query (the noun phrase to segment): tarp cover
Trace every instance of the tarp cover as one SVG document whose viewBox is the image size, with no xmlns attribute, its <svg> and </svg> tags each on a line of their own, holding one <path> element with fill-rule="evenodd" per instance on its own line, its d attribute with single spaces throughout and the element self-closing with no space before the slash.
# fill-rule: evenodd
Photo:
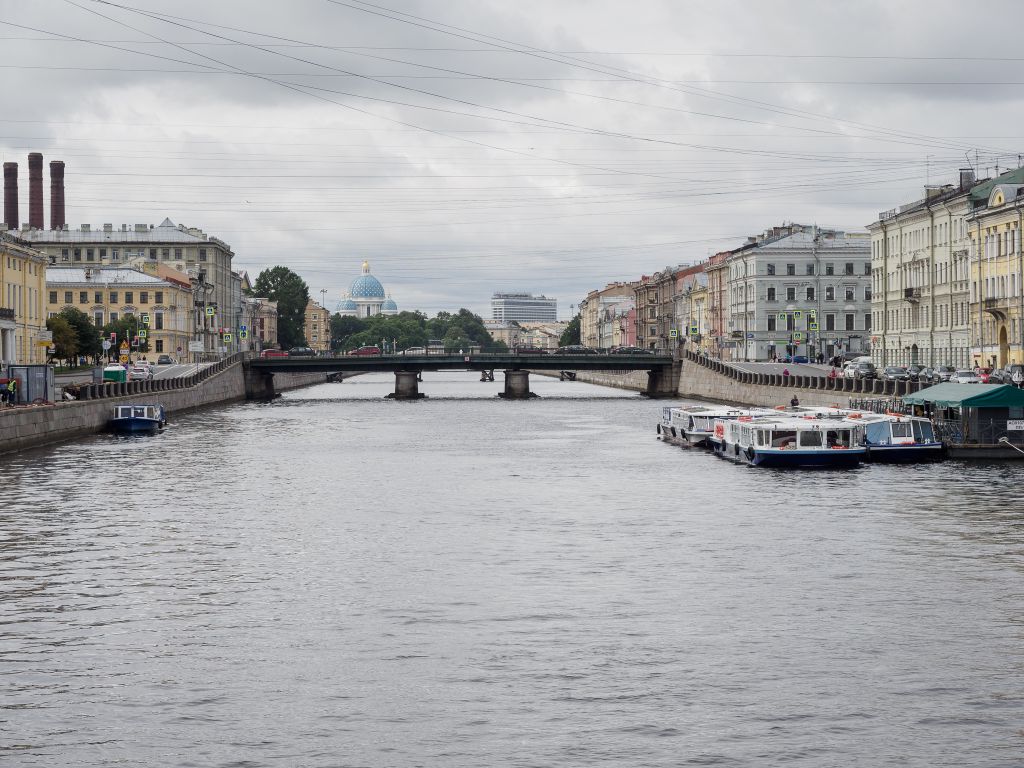
<svg viewBox="0 0 1024 768">
<path fill-rule="evenodd" d="M 952 408 L 968 407 L 973 408 L 1001 408 L 1024 407 L 1024 389 L 1019 389 L 1011 385 L 941 383 L 921 390 L 915 393 L 905 395 L 902 399 L 905 404 L 916 405 L 930 403 L 939 407 Z"/>
</svg>

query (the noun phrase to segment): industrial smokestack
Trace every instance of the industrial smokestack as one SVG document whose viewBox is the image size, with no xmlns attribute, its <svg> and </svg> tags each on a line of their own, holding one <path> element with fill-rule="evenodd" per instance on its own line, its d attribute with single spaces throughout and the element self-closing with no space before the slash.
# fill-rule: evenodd
<svg viewBox="0 0 1024 768">
<path fill-rule="evenodd" d="M 29 226 L 36 229 L 43 229 L 45 225 L 44 221 L 43 198 L 43 155 L 39 153 L 30 153 L 28 157 L 29 177 L 30 188 L 29 193 Z"/>
<path fill-rule="evenodd" d="M 65 215 L 64 176 L 65 165 L 63 161 L 52 161 L 49 163 L 51 184 L 50 192 L 51 230 L 63 229 L 66 225 Z"/>
<path fill-rule="evenodd" d="M 18 164 L 14 162 L 5 162 L 3 166 L 4 176 L 4 223 L 8 229 L 18 229 L 19 225 L 18 178 Z"/>
</svg>

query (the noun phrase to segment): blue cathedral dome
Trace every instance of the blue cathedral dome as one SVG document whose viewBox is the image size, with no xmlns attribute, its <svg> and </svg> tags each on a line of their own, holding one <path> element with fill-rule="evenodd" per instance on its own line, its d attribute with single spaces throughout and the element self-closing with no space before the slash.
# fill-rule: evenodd
<svg viewBox="0 0 1024 768">
<path fill-rule="evenodd" d="M 364 261 L 362 269 L 362 275 L 353 281 L 350 287 L 350 296 L 355 299 L 385 299 L 385 292 L 383 286 L 377 279 L 370 274 L 368 262 Z"/>
<path fill-rule="evenodd" d="M 382 312 L 393 311 L 397 312 L 398 308 L 396 302 L 389 297 L 382 303 L 381 308 Z"/>
<path fill-rule="evenodd" d="M 358 311 L 358 306 L 351 298 L 347 297 L 338 303 L 335 312 L 354 312 Z"/>
</svg>

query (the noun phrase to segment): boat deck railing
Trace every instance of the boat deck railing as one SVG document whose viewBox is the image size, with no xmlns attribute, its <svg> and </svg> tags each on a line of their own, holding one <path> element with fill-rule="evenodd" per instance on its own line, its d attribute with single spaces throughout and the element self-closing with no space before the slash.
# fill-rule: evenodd
<svg viewBox="0 0 1024 768">
<path fill-rule="evenodd" d="M 1024 447 L 1024 431 L 1012 430 L 1007 429 L 1008 424 L 1006 419 L 993 418 L 965 424 L 958 420 L 933 419 L 933 423 L 937 436 L 945 443 L 949 445 L 994 445 L 1000 443 L 1006 443 Z"/>
</svg>

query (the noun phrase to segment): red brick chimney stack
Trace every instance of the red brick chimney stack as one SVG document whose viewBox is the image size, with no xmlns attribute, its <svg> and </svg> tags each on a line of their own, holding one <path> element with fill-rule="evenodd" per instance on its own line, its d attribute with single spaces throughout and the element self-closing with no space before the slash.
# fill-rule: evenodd
<svg viewBox="0 0 1024 768">
<path fill-rule="evenodd" d="M 18 164 L 14 162 L 5 162 L 3 166 L 4 178 L 4 222 L 8 230 L 19 228 L 18 176 Z"/>
<path fill-rule="evenodd" d="M 51 161 L 49 165 L 50 171 L 50 196 L 51 230 L 63 229 L 66 225 L 65 208 L 64 174 L 65 166 L 64 161 Z"/>
<path fill-rule="evenodd" d="M 28 155 L 29 177 L 30 188 L 29 193 L 29 227 L 42 230 L 45 226 L 43 205 L 43 155 L 39 153 L 31 153 Z"/>
</svg>

